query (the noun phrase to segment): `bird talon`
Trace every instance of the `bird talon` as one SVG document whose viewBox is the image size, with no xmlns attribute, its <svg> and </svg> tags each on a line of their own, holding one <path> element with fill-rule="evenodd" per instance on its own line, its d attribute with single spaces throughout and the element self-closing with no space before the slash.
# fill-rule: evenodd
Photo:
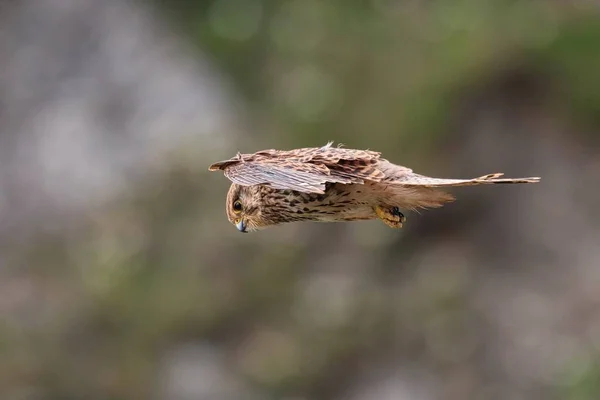
<svg viewBox="0 0 600 400">
<path fill-rule="evenodd" d="M 394 207 L 390 208 L 382 206 L 375 207 L 375 212 L 380 219 L 387 225 L 393 228 L 401 228 L 406 220 L 406 217 L 400 211 L 398 207 Z"/>
<path fill-rule="evenodd" d="M 406 218 L 399 208 L 395 206 L 391 210 L 392 214 L 397 216 L 400 218 L 400 222 L 404 223 L 406 220 Z"/>
</svg>

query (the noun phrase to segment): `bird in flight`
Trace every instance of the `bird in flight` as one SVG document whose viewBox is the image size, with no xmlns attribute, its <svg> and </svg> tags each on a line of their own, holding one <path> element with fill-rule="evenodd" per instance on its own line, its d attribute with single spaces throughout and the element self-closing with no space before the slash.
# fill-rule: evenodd
<svg viewBox="0 0 600 400">
<path fill-rule="evenodd" d="M 502 173 L 494 173 L 471 179 L 446 179 L 429 177 L 415 173 L 409 168 L 394 164 L 381 157 L 381 152 L 334 147 L 331 141 L 322 147 L 302 148 L 290 150 L 264 150 L 251 154 L 238 154 L 231 159 L 214 163 L 209 167 L 210 171 L 222 170 L 225 176 L 233 182 L 228 191 L 226 202 L 226 213 L 229 220 L 241 232 L 253 231 L 284 223 L 303 221 L 334 222 L 379 219 L 392 228 L 401 228 L 406 219 L 401 210 L 416 210 L 420 208 L 436 208 L 455 200 L 454 196 L 437 188 L 489 184 L 535 183 L 540 181 L 540 177 L 517 178 L 513 179 L 501 178 Z"/>
</svg>

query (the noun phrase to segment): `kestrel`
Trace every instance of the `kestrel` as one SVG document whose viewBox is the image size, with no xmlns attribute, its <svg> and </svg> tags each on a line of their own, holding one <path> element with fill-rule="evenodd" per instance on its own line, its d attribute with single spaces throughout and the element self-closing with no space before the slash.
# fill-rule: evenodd
<svg viewBox="0 0 600 400">
<path fill-rule="evenodd" d="M 401 210 L 415 210 L 421 208 L 436 208 L 455 200 L 454 196 L 436 188 L 441 187 L 494 184 L 537 183 L 541 178 L 535 177 L 510 179 L 500 178 L 503 173 L 494 173 L 471 179 L 440 179 L 417 174 L 407 167 L 394 164 L 381 157 L 381 152 L 333 147 L 331 142 L 322 147 L 293 149 L 288 151 L 269 149 L 250 154 L 238 154 L 231 159 L 215 163 L 208 167 L 210 171 L 223 170 L 225 176 L 233 182 L 227 194 L 226 211 L 229 220 L 241 232 L 252 231 L 284 223 L 302 221 L 334 222 L 379 219 L 392 228 L 401 228 L 406 219 Z"/>
</svg>

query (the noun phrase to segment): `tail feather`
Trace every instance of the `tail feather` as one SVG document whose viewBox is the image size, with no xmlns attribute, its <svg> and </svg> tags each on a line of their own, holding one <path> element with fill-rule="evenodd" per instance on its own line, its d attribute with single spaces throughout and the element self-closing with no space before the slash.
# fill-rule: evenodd
<svg viewBox="0 0 600 400">
<path fill-rule="evenodd" d="M 453 202 L 455 199 L 454 195 L 438 189 L 437 187 L 467 186 L 485 184 L 505 184 L 536 183 L 540 181 L 540 177 L 515 178 L 511 179 L 507 178 L 500 178 L 504 175 L 501 173 L 490 174 L 472 179 L 448 179 L 434 178 L 411 173 L 394 180 L 395 185 L 389 187 L 393 187 L 394 203 L 400 207 L 409 210 L 416 210 L 422 208 L 438 208 L 449 202 Z"/>
<path fill-rule="evenodd" d="M 414 186 L 410 187 L 404 186 L 395 186 L 392 195 L 391 202 L 401 208 L 407 210 L 415 211 L 419 209 L 434 208 L 442 207 L 446 203 L 455 201 L 455 196 L 449 193 L 431 187 L 419 186 Z"/>
<path fill-rule="evenodd" d="M 434 178 L 412 173 L 398 178 L 395 182 L 403 186 L 424 187 L 460 186 L 468 186 L 486 184 L 511 184 L 532 183 L 536 183 L 540 181 L 541 177 L 511 178 L 500 178 L 505 174 L 501 173 L 494 173 L 471 179 L 452 179 Z"/>
</svg>

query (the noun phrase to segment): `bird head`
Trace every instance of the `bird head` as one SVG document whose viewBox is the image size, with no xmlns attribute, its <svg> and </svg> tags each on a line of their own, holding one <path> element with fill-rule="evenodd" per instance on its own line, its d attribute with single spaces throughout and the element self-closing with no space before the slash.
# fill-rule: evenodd
<svg viewBox="0 0 600 400">
<path fill-rule="evenodd" d="M 230 222 L 241 232 L 245 233 L 263 228 L 269 225 L 262 216 L 261 208 L 261 201 L 260 190 L 258 186 L 244 186 L 232 184 L 227 194 L 226 207 L 227 216 Z"/>
</svg>

